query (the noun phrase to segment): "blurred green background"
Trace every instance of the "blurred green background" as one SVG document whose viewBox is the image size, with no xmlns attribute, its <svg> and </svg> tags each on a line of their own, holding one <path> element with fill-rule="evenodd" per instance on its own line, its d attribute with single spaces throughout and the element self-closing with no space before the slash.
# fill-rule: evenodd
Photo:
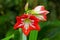
<svg viewBox="0 0 60 40">
<path fill-rule="evenodd" d="M 27 1 L 27 0 L 0 0 L 0 40 L 20 40 L 16 37 L 19 37 L 19 33 L 18 35 L 19 32 L 15 32 L 19 30 L 14 30 L 13 27 L 16 22 L 16 21 L 15 17 L 24 13 L 25 12 L 24 9 L 25 5 Z M 48 18 L 46 22 L 41 22 L 39 23 L 41 27 L 41 31 L 38 32 L 38 35 L 37 40 L 60 40 L 60 0 L 28 0 L 29 3 L 29 9 L 33 9 L 35 7 L 39 5 L 44 5 L 49 12 L 50 12 L 47 16 Z M 15 33 L 15 37 L 14 35 Z M 28 37 L 29 39 L 29 36 Z"/>
</svg>

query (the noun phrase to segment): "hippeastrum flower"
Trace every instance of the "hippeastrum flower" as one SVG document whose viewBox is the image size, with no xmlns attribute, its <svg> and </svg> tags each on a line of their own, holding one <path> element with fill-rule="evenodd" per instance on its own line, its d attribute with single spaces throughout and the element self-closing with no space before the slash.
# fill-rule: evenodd
<svg viewBox="0 0 60 40">
<path fill-rule="evenodd" d="M 45 7 L 43 6 L 38 6 L 33 9 L 33 14 L 36 14 L 33 16 L 35 16 L 39 19 L 43 21 L 46 21 L 46 17 L 47 19 L 46 15 L 49 13 L 46 9 L 45 11 Z"/>
<path fill-rule="evenodd" d="M 38 24 L 39 21 L 35 16 L 27 14 L 23 14 L 22 16 L 17 16 L 16 18 L 17 22 L 14 26 L 14 29 L 22 28 L 22 32 L 23 31 L 25 35 L 28 35 L 31 30 L 38 30 L 39 32 L 40 28 Z"/>
</svg>

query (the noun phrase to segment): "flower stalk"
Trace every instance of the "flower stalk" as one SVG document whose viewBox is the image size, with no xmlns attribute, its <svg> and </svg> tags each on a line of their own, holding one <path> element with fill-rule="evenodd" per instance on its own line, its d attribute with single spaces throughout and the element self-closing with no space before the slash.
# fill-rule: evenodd
<svg viewBox="0 0 60 40">
<path fill-rule="evenodd" d="M 27 40 L 27 36 L 23 33 L 22 34 L 22 40 Z"/>
</svg>

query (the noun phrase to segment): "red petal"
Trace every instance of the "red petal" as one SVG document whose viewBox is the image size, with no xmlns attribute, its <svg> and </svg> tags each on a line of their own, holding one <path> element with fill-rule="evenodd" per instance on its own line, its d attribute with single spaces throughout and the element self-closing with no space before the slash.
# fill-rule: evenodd
<svg viewBox="0 0 60 40">
<path fill-rule="evenodd" d="M 20 22 L 18 22 L 14 25 L 14 29 L 22 28 L 23 24 L 22 26 L 18 26 L 22 23 Z"/>
<path fill-rule="evenodd" d="M 21 17 L 19 16 L 16 17 L 17 22 L 21 21 Z"/>
<path fill-rule="evenodd" d="M 29 30 L 34 30 L 34 28 L 33 27 L 29 25 Z"/>
<path fill-rule="evenodd" d="M 42 9 L 40 11 L 46 10 L 45 9 L 45 7 L 43 5 L 40 9 Z"/>
<path fill-rule="evenodd" d="M 43 15 L 44 19 L 45 22 L 47 20 L 47 16 L 45 15 Z"/>
<path fill-rule="evenodd" d="M 40 26 L 36 23 L 32 24 L 35 26 L 34 30 L 38 30 L 39 31 L 40 30 Z"/>
<path fill-rule="evenodd" d="M 31 18 L 29 19 L 36 21 L 34 22 L 39 22 L 40 20 L 34 16 L 33 15 L 29 17 Z"/>
<path fill-rule="evenodd" d="M 20 16 L 18 16 L 17 15 L 16 20 L 19 21 L 22 19 L 28 18 L 29 15 L 25 14 L 24 14 Z"/>
<path fill-rule="evenodd" d="M 47 10 L 46 10 L 42 10 L 45 11 L 41 14 L 46 15 L 49 13 Z"/>
<path fill-rule="evenodd" d="M 26 14 L 24 14 L 20 17 L 23 18 L 28 18 L 28 15 Z"/>
<path fill-rule="evenodd" d="M 22 30 L 26 36 L 29 34 L 30 30 L 29 28 L 27 29 L 26 30 L 23 26 Z"/>
</svg>

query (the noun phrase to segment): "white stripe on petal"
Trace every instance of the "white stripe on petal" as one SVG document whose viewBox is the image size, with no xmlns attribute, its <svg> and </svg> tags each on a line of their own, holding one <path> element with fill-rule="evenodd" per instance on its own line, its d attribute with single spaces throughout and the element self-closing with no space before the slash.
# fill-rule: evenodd
<svg viewBox="0 0 60 40">
<path fill-rule="evenodd" d="M 44 20 L 44 17 L 41 15 L 39 15 L 35 17 L 39 18 L 37 19 Z"/>
<path fill-rule="evenodd" d="M 45 13 L 50 13 L 47 11 L 38 11 L 40 12 L 37 12 L 41 14 L 47 12 Z"/>
<path fill-rule="evenodd" d="M 18 24 L 18 27 L 23 25 L 24 24 L 20 24 L 19 26 Z"/>
<path fill-rule="evenodd" d="M 30 25 L 31 27 L 35 28 L 35 27 L 31 22 Z"/>
<path fill-rule="evenodd" d="M 34 20 L 31 20 L 31 22 L 34 22 Z"/>
<path fill-rule="evenodd" d="M 46 10 L 42 10 L 42 8 L 45 9 L 44 6 L 38 6 L 33 9 L 36 14 L 39 14 L 40 12 L 40 14 L 45 12 L 48 13 L 50 13 Z"/>
<path fill-rule="evenodd" d="M 27 30 L 29 26 L 29 24 L 30 23 L 26 22 L 25 21 L 24 26 L 26 29 Z"/>
<path fill-rule="evenodd" d="M 36 6 L 38 7 L 35 7 L 34 11 L 38 11 L 37 12 L 41 10 L 42 8 L 43 7 L 45 6 Z"/>
<path fill-rule="evenodd" d="M 25 19 L 20 19 L 23 21 Z"/>
</svg>

